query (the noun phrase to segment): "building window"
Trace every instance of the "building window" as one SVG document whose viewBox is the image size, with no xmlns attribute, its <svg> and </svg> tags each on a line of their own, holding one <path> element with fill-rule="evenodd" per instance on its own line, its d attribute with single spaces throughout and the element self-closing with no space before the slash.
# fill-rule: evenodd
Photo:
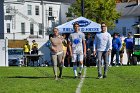
<svg viewBox="0 0 140 93">
<path fill-rule="evenodd" d="M 123 35 L 126 36 L 126 27 L 122 27 Z"/>
<path fill-rule="evenodd" d="M 30 34 L 33 35 L 34 33 L 34 26 L 31 22 L 30 24 Z"/>
<path fill-rule="evenodd" d="M 27 8 L 28 14 L 28 15 L 32 15 L 32 5 L 29 5 L 27 6 L 28 10 Z"/>
<path fill-rule="evenodd" d="M 4 19 L 5 17 L 5 20 L 12 20 L 12 16 L 8 15 L 5 15 Z"/>
<path fill-rule="evenodd" d="M 35 6 L 35 15 L 39 15 L 39 6 Z"/>
<path fill-rule="evenodd" d="M 25 23 L 21 23 L 21 33 L 24 34 L 25 34 Z"/>
<path fill-rule="evenodd" d="M 42 35 L 42 25 L 43 24 L 39 23 L 39 35 Z"/>
<path fill-rule="evenodd" d="M 6 9 L 6 13 L 10 13 L 10 8 L 8 6 Z"/>
<path fill-rule="evenodd" d="M 5 24 L 7 25 L 7 33 L 10 33 L 10 23 Z"/>
<path fill-rule="evenodd" d="M 53 13 L 52 12 L 53 8 L 52 10 L 52 7 L 49 7 L 49 16 L 52 16 Z"/>
</svg>

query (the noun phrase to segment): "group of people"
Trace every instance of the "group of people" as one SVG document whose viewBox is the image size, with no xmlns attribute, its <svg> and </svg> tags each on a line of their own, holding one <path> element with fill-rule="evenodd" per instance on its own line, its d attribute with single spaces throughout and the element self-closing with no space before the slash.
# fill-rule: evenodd
<svg viewBox="0 0 140 93">
<path fill-rule="evenodd" d="M 115 66 L 123 65 L 123 58 L 124 50 L 126 47 L 126 51 L 128 60 L 127 65 L 128 65 L 132 64 L 132 60 L 130 59 L 132 59 L 133 47 L 133 40 L 132 33 L 130 32 L 128 32 L 128 37 L 124 39 L 123 38 L 123 37 L 118 34 L 120 33 L 115 33 L 113 34 L 112 45 L 111 61 L 110 65 L 112 66 L 117 65 Z M 113 59 L 115 54 L 116 54 L 116 64 L 113 63 Z"/>
<path fill-rule="evenodd" d="M 38 45 L 34 39 L 32 42 L 32 45 L 30 47 L 29 41 L 26 41 L 26 43 L 23 47 L 23 49 L 24 55 L 37 54 L 38 54 Z M 24 62 L 25 62 L 24 64 L 28 65 L 29 64 L 29 59 L 26 60 L 26 58 Z M 31 60 L 33 61 L 37 59 L 35 58 L 33 59 Z M 34 61 L 33 64 L 34 66 Z M 27 60 L 28 62 L 26 62 Z"/>
<path fill-rule="evenodd" d="M 123 59 L 124 47 L 126 47 L 126 49 L 128 57 L 128 66 L 130 63 L 130 59 L 132 54 L 133 46 L 133 39 L 131 33 L 128 33 L 128 38 L 127 38 L 124 40 L 122 40 L 118 33 L 114 33 L 113 36 L 113 40 L 111 36 L 107 31 L 107 27 L 105 23 L 101 23 L 101 32 L 97 33 L 96 34 L 95 36 L 90 39 L 86 40 L 85 35 L 83 32 L 79 31 L 79 24 L 76 22 L 73 24 L 74 32 L 69 35 L 68 40 L 66 40 L 66 36 L 62 36 L 59 34 L 59 30 L 56 28 L 53 29 L 53 34 L 50 38 L 50 45 L 49 47 L 51 51 L 52 60 L 53 64 L 53 68 L 56 81 L 58 78 L 62 78 L 62 71 L 64 64 L 64 60 L 66 55 L 66 51 L 69 50 L 69 55 L 73 64 L 74 79 L 75 78 L 80 77 L 82 76 L 83 62 L 84 58 L 88 57 L 89 56 L 88 53 L 91 54 L 96 57 L 96 61 L 98 73 L 98 79 L 107 77 L 107 72 L 109 64 L 109 55 L 111 55 L 111 60 L 110 65 L 114 65 L 119 66 L 121 64 L 123 64 L 122 57 Z M 102 60 L 104 60 L 104 72 L 102 75 Z M 113 62 L 113 59 L 115 54 L 116 54 L 116 61 L 115 65 Z M 57 66 L 59 67 L 59 71 L 60 71 L 59 75 L 57 75 Z M 77 62 L 79 62 L 79 71 L 77 71 Z M 90 34 L 88 34 L 87 38 L 90 38 Z M 92 47 L 89 46 L 92 45 Z M 92 41 L 94 42 L 91 42 Z"/>
<path fill-rule="evenodd" d="M 134 44 L 133 45 L 133 40 L 132 33 L 130 32 L 128 32 L 128 37 L 126 38 L 123 37 L 125 36 L 120 36 L 120 34 L 116 32 L 112 35 L 112 39 L 110 40 L 112 43 L 112 47 L 111 52 L 109 56 L 111 60 L 109 60 L 109 66 L 117 66 L 117 67 L 121 65 L 123 65 L 123 57 L 125 49 L 126 49 L 126 53 L 128 57 L 128 60 L 127 65 L 133 64 L 132 61 L 133 46 Z M 90 61 L 87 61 L 91 59 L 90 58 L 93 52 L 92 53 L 93 49 L 93 44 L 94 40 L 96 41 L 94 36 L 91 37 L 91 34 L 89 33 L 88 32 L 86 41 L 87 49 L 87 60 L 86 65 L 89 66 L 90 66 Z M 116 56 L 115 61 L 114 58 L 115 54 Z M 103 63 L 102 61 L 102 63 L 101 66 Z"/>
<path fill-rule="evenodd" d="M 51 51 L 51 53 L 53 64 L 53 69 L 56 81 L 57 79 L 62 77 L 62 70 L 64 65 L 64 61 L 66 54 L 67 49 L 65 48 L 68 47 L 69 49 L 69 54 L 71 58 L 71 60 L 73 63 L 73 69 L 75 78 L 77 78 L 79 74 L 79 76 L 81 76 L 83 65 L 83 60 L 85 55 L 86 57 L 86 48 L 85 37 L 84 33 L 80 32 L 79 29 L 79 25 L 80 24 L 76 23 L 73 25 L 75 32 L 73 33 L 71 33 L 68 39 L 68 42 L 66 41 L 65 36 L 63 36 L 59 35 L 59 32 L 57 28 L 54 28 L 53 31 L 53 36 L 50 37 L 50 41 L 51 43 L 49 47 Z M 79 72 L 77 74 L 77 62 L 80 62 L 79 66 L 80 68 Z M 59 75 L 57 75 L 57 66 L 59 67 L 59 71 L 60 71 Z"/>
</svg>

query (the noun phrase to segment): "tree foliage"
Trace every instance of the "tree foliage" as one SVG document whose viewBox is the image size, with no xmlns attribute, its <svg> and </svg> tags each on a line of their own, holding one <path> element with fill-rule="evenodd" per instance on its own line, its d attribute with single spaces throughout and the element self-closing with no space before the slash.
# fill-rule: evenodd
<svg viewBox="0 0 140 93">
<path fill-rule="evenodd" d="M 85 17 L 92 20 L 93 21 L 94 21 L 98 23 L 104 22 L 109 26 L 111 27 L 114 26 L 115 19 L 116 20 L 118 19 L 120 15 L 116 10 L 116 5 L 115 0 L 84 0 L 84 17 Z M 76 0 L 76 2 L 72 4 L 68 10 L 69 12 L 67 14 L 68 17 L 75 15 L 78 17 L 81 16 L 81 0 Z"/>
</svg>

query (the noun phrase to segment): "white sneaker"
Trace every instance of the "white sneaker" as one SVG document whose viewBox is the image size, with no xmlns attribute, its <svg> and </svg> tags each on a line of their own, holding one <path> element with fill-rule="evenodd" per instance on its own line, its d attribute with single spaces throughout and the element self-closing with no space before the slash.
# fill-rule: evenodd
<svg viewBox="0 0 140 93">
<path fill-rule="evenodd" d="M 97 79 L 99 79 L 104 78 L 102 76 L 98 76 Z"/>
</svg>

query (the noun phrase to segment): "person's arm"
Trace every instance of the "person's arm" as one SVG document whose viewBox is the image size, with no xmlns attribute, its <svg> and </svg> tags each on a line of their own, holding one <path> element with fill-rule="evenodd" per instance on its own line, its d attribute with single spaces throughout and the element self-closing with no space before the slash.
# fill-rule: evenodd
<svg viewBox="0 0 140 93">
<path fill-rule="evenodd" d="M 71 58 L 72 56 L 72 46 L 70 41 L 68 41 L 68 46 L 70 54 Z"/>
<path fill-rule="evenodd" d="M 38 50 L 38 43 L 36 43 L 36 47 Z"/>
<path fill-rule="evenodd" d="M 108 51 L 110 55 L 112 48 L 112 39 L 110 33 L 109 35 L 108 46 L 109 46 Z"/>
<path fill-rule="evenodd" d="M 121 39 L 117 39 L 119 40 L 118 45 L 119 45 L 118 49 L 120 50 L 122 46 L 122 44 Z"/>
<path fill-rule="evenodd" d="M 95 38 L 93 42 L 93 55 L 96 55 L 96 48 L 97 40 L 97 36 L 95 34 Z"/>
<path fill-rule="evenodd" d="M 86 44 L 85 40 L 83 40 L 83 44 L 84 50 L 84 55 L 86 58 Z"/>
<path fill-rule="evenodd" d="M 71 34 L 68 39 L 68 46 L 70 54 L 71 58 L 73 53 L 72 52 L 72 45 L 71 40 L 72 42 L 71 38 L 72 40 Z"/>
<path fill-rule="evenodd" d="M 52 42 L 52 38 L 50 38 L 51 46 L 50 45 L 50 50 L 54 52 L 57 52 L 57 50 L 53 47 Z"/>
<path fill-rule="evenodd" d="M 83 47 L 84 56 L 86 57 L 86 43 L 85 34 L 83 33 L 82 41 Z"/>
</svg>

